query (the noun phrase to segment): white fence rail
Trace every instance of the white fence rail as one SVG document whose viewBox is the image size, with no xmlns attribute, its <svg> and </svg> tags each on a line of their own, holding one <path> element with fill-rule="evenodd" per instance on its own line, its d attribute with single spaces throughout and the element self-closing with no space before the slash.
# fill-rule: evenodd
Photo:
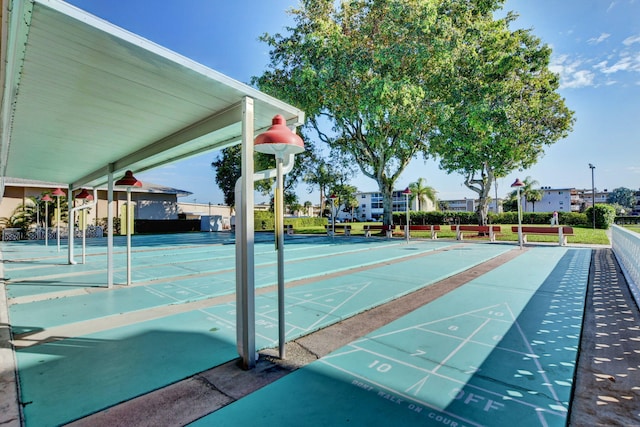
<svg viewBox="0 0 640 427">
<path fill-rule="evenodd" d="M 631 231 L 616 225 L 612 225 L 612 245 L 613 251 L 626 277 L 630 289 L 638 305 L 640 305 L 640 234 Z"/>
</svg>

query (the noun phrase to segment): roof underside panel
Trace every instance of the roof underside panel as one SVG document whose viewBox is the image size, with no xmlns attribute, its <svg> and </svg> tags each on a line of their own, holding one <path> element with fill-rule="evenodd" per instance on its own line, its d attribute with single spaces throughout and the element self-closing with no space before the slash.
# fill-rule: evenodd
<svg viewBox="0 0 640 427">
<path fill-rule="evenodd" d="M 5 176 L 38 180 L 72 183 L 112 163 L 142 170 L 204 151 L 218 148 L 239 142 L 241 126 L 238 105 L 246 95 L 255 99 L 255 126 L 258 131 L 269 126 L 274 114 L 283 114 L 290 123 L 298 124 L 303 117 L 301 111 L 174 53 L 109 24 L 57 0 L 43 0 L 34 4 L 29 29 L 18 93 L 14 102 L 13 123 L 8 143 L 9 151 Z M 164 144 L 161 152 L 153 149 L 145 156 L 147 148 Z M 216 121 L 207 119 L 218 116 L 224 117 Z M 136 153 L 131 162 L 126 159 Z M 172 140 L 171 135 L 182 135 Z"/>
</svg>

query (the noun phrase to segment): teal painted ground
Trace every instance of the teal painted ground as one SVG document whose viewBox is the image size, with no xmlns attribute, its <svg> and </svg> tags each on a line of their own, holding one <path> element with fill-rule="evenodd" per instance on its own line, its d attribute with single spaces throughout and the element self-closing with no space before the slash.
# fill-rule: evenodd
<svg viewBox="0 0 640 427">
<path fill-rule="evenodd" d="M 527 253 L 400 319 L 296 372 L 192 424 L 194 426 L 280 425 L 289 426 L 306 425 L 431 426 L 565 426 L 578 350 L 591 250 L 552 247 L 531 248 Z"/>
<path fill-rule="evenodd" d="M 235 304 L 224 304 L 96 333 L 28 347 L 17 351 L 22 400 L 26 402 L 24 413 L 28 426 L 58 425 L 170 384 L 237 357 L 235 341 Z M 463 246 L 450 242 L 415 241 L 410 245 L 398 242 L 357 239 L 349 243 L 332 244 L 327 238 L 312 244 L 287 244 L 286 277 L 307 277 L 311 283 L 287 290 L 287 336 L 291 339 L 368 309 L 511 250 L 514 246 L 483 244 Z M 157 305 L 157 292 L 134 294 L 134 290 L 143 286 L 100 293 L 101 298 L 90 299 L 83 295 L 11 306 L 12 325 L 19 331 L 37 330 L 56 325 L 109 316 L 118 312 L 136 311 Z M 256 298 L 257 343 L 259 348 L 273 346 L 277 338 L 274 294 L 266 294 Z M 181 286 L 202 289 L 203 282 L 181 278 Z M 349 274 L 349 270 L 373 262 L 380 264 L 366 271 Z M 328 278 L 327 272 L 343 272 L 337 277 Z M 275 265 L 271 264 L 270 277 L 275 274 Z M 234 246 L 223 245 L 231 253 Z M 56 309 L 47 311 L 47 304 Z M 188 251 L 187 247 L 173 250 Z"/>
<path fill-rule="evenodd" d="M 246 398 L 199 421 L 198 425 L 253 425 L 269 421 L 287 425 L 339 425 L 354 424 L 389 425 L 389 419 L 398 425 L 507 425 L 515 412 L 522 413 L 522 425 L 560 425 L 566 417 L 580 328 L 590 251 L 555 247 L 537 247 L 401 319 Z M 21 395 L 27 427 L 62 424 L 175 382 L 236 358 L 235 303 L 218 305 L 22 349 L 17 352 Z M 103 246 L 88 246 L 87 265 L 63 266 L 52 275 L 50 267 L 61 260 L 52 251 L 33 244 L 1 245 L 13 300 L 9 313 L 15 334 L 96 319 L 109 323 L 110 316 L 193 301 L 234 292 L 234 247 L 225 239 L 214 240 L 206 233 L 163 237 L 157 241 L 141 235 L 134 247 L 134 277 L 139 285 L 82 295 L 66 296 L 60 289 L 81 289 L 103 284 L 105 258 Z M 342 238 L 287 239 L 285 251 L 287 281 L 305 279 L 309 282 L 286 290 L 286 339 L 296 338 L 465 270 L 515 248 L 504 244 L 460 244 L 448 241 L 414 241 L 410 245 L 393 240 Z M 277 302 L 275 292 L 256 296 L 256 341 L 259 349 L 277 345 Z M 276 284 L 275 254 L 271 239 L 256 244 L 256 286 Z M 56 295 L 60 298 L 33 302 L 19 302 L 33 295 Z"/>
</svg>

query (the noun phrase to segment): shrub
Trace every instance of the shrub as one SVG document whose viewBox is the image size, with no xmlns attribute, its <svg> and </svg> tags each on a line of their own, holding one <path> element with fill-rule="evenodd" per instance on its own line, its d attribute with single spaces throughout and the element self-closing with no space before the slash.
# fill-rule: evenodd
<svg viewBox="0 0 640 427">
<path fill-rule="evenodd" d="M 413 225 L 433 225 L 456 224 L 478 224 L 477 216 L 475 212 L 455 211 L 432 211 L 428 212 L 420 211 L 410 211 L 410 223 Z M 406 220 L 406 212 L 394 212 L 393 217 L 393 223 L 399 225 L 404 225 Z"/>
<path fill-rule="evenodd" d="M 593 224 L 594 213 L 595 215 L 595 224 L 596 228 L 603 229 L 608 229 L 610 225 L 614 223 L 615 217 L 615 209 L 613 206 L 606 204 L 596 204 L 595 207 L 589 207 L 585 212 L 587 219 L 587 224 Z"/>
<path fill-rule="evenodd" d="M 284 224 L 286 225 L 291 224 L 294 229 L 319 226 L 321 227 L 327 224 L 328 222 L 327 218 L 317 217 L 284 217 Z M 275 217 L 273 212 L 267 211 L 254 211 L 254 227 L 256 231 L 275 231 Z"/>
<path fill-rule="evenodd" d="M 257 231 L 267 231 L 265 230 L 273 231 L 275 228 L 275 224 L 274 213 L 270 211 L 254 211 L 254 229 Z"/>
</svg>

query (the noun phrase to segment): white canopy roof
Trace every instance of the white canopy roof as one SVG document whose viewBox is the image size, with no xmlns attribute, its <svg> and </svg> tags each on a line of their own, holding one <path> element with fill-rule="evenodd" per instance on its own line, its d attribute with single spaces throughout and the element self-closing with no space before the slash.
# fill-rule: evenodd
<svg viewBox="0 0 640 427">
<path fill-rule="evenodd" d="M 239 143 L 241 138 L 241 101 L 246 97 L 253 98 L 255 109 L 254 124 L 257 134 L 268 128 L 274 115 L 282 114 L 290 126 L 300 125 L 305 118 L 302 111 L 59 0 L 4 0 L 2 11 L 1 69 L 0 152 L 0 176 L 67 183 L 73 187 L 104 185 L 110 168 L 117 177 L 126 169 L 139 172 L 200 153 Z"/>
</svg>

